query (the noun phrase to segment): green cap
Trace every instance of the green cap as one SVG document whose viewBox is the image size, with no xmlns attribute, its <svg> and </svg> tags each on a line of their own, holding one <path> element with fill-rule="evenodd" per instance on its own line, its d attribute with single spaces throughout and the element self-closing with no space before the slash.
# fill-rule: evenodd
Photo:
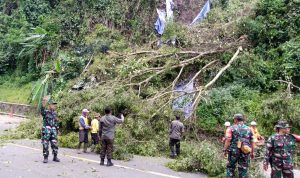
<svg viewBox="0 0 300 178">
<path fill-rule="evenodd" d="M 236 119 L 240 121 L 243 121 L 244 119 L 244 118 L 243 114 L 237 113 L 239 114 L 235 114 L 234 117 L 234 119 Z"/>
<path fill-rule="evenodd" d="M 290 125 L 286 122 L 288 121 L 283 120 L 279 120 L 281 121 L 278 121 L 277 125 L 274 127 L 279 128 L 289 128 L 292 126 L 288 126 Z"/>
</svg>

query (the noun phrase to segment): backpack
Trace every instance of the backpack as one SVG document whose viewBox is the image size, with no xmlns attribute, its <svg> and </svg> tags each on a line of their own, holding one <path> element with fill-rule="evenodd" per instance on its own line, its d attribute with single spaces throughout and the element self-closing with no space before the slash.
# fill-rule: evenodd
<svg viewBox="0 0 300 178">
<path fill-rule="evenodd" d="M 249 146 L 250 142 L 249 143 L 248 139 L 246 139 L 242 137 L 241 138 L 240 132 L 240 128 L 239 126 L 237 131 L 238 133 L 238 138 L 237 145 L 238 149 L 240 149 L 242 153 L 246 154 L 250 154 L 252 150 L 253 149 Z M 247 143 L 248 141 L 248 145 Z"/>
</svg>

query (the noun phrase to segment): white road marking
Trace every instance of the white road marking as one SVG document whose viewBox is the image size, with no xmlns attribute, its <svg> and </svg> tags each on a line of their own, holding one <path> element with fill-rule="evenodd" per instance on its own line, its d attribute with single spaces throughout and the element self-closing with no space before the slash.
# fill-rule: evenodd
<svg viewBox="0 0 300 178">
<path fill-rule="evenodd" d="M 166 174 L 153 171 L 145 170 L 138 169 L 126 166 L 120 165 L 113 165 L 116 167 L 122 168 L 130 170 L 132 170 L 145 173 L 159 176 L 163 177 L 172 178 L 182 178 L 180 177 L 169 175 Z M 67 154 L 62 154 L 65 156 L 71 158 L 88 162 L 98 163 L 99 165 L 100 161 L 98 161 L 81 157 L 69 155 Z M 34 148 L 26 146 L 13 143 L 8 143 L 8 144 L 18 147 L 29 149 L 36 151 L 43 151 L 40 149 Z"/>
</svg>

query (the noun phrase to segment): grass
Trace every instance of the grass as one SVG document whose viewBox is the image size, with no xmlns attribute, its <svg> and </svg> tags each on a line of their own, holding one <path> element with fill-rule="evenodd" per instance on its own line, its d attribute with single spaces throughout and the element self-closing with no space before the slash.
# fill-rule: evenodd
<svg viewBox="0 0 300 178">
<path fill-rule="evenodd" d="M 18 76 L 14 74 L 10 74 L 12 75 L 0 75 L 0 101 L 15 103 L 26 104 L 28 104 L 28 99 L 31 93 L 32 87 L 33 87 L 33 83 L 31 77 L 27 75 L 22 76 Z"/>
<path fill-rule="evenodd" d="M 23 85 L 19 86 L 9 85 L 4 84 L 0 85 L 0 93 L 1 93 L 0 97 L 0 101 L 16 103 L 24 104 L 28 104 L 28 98 L 30 95 L 32 87 L 32 83 L 30 83 Z"/>
</svg>

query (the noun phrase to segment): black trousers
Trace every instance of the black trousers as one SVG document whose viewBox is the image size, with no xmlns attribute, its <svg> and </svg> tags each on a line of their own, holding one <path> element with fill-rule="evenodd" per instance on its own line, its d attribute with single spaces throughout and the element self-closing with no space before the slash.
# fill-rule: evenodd
<svg viewBox="0 0 300 178">
<path fill-rule="evenodd" d="M 181 140 L 177 139 L 170 138 L 169 144 L 171 152 L 171 156 L 177 156 L 175 155 L 179 156 L 180 154 L 180 141 Z"/>
<path fill-rule="evenodd" d="M 93 145 L 97 145 L 99 142 L 99 138 L 97 133 L 91 133 L 92 143 Z"/>
</svg>

